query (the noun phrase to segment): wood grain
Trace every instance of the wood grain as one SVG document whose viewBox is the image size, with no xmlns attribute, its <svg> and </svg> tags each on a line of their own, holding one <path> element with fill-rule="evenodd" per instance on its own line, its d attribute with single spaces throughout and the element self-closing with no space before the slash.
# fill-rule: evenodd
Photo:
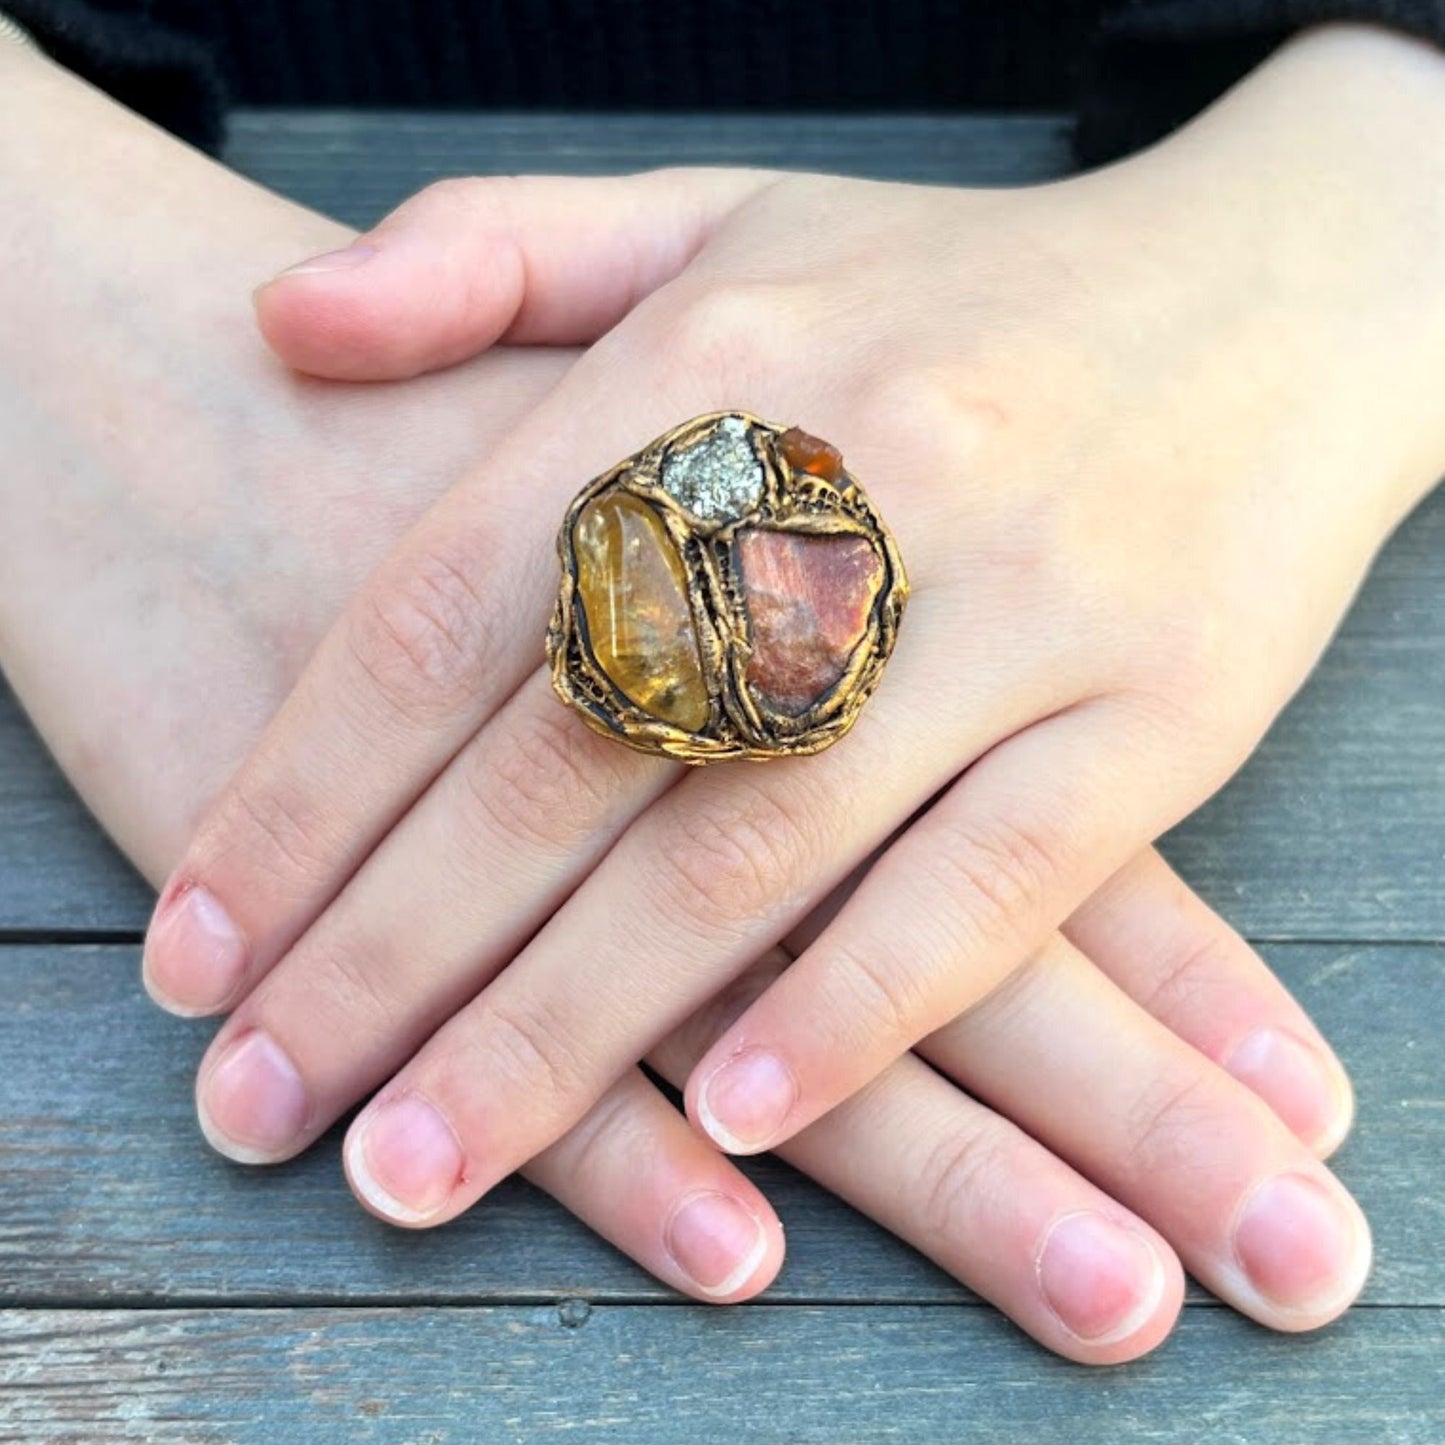
<svg viewBox="0 0 1445 1445">
<path fill-rule="evenodd" d="M 273 1445 L 277 1440 L 315 1445 L 468 1445 L 565 1439 L 648 1445 L 891 1441 L 1130 1445 L 1174 1439 L 1270 1445 L 1314 1439 L 1334 1445 L 1436 1445 L 1445 1435 L 1445 1395 L 1439 1390 L 1439 1362 L 1445 1350 L 1445 1310 L 1362 1310 L 1310 1340 L 1269 1335 L 1221 1309 L 1190 1311 L 1170 1344 L 1142 1363 L 1101 1374 L 1035 1354 L 1001 1318 L 978 1308 L 928 1306 L 671 1308 L 571 1304 L 524 1308 L 0 1313 L 0 1442 L 111 1442 L 144 1440 L 159 1445 Z"/>
<path fill-rule="evenodd" d="M 473 174 L 555 173 L 581 175 L 616 174 L 676 165 L 728 165 L 822 171 L 913 182 L 988 185 L 1011 184 L 1058 175 L 1069 167 L 1068 122 L 1058 115 L 659 115 L 358 112 L 237 112 L 232 119 L 226 157 L 230 165 L 288 196 L 359 227 L 370 224 L 420 186 L 442 177 Z"/>
</svg>

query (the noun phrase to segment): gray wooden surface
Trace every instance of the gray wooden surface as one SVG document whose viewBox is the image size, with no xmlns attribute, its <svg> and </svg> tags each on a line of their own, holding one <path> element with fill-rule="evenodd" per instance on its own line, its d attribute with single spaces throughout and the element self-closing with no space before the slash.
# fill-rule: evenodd
<svg viewBox="0 0 1445 1445">
<path fill-rule="evenodd" d="M 1439 1373 L 1445 1338 L 1439 1311 L 1361 1311 L 1329 1335 L 1307 1341 L 1262 1335 L 1220 1309 L 1186 1315 L 1172 1349 L 1123 1375 L 1097 1376 L 1051 1359 L 1029 1358 L 1016 1338 L 977 1311 L 908 1306 L 754 1306 L 729 1312 L 575 1303 L 571 1305 L 148 1312 L 0 1313 L 0 1373 L 37 1386 L 16 1392 L 0 1441 L 234 1440 L 337 1445 L 365 1442 L 619 1441 L 629 1445 L 711 1445 L 715 1442 L 1024 1441 L 1039 1445 L 1320 1440 L 1333 1445 L 1437 1445 L 1443 1434 Z"/>
<path fill-rule="evenodd" d="M 463 1221 L 431 1234 L 392 1232 L 355 1209 L 339 1178 L 335 1137 L 279 1171 L 242 1171 L 209 1154 L 192 1127 L 189 1080 L 208 1028 L 163 1018 L 141 998 L 134 975 L 148 892 L 95 828 L 0 690 L 0 1441 L 479 1441 L 590 1437 L 631 1441 L 856 1440 L 1437 1442 L 1445 1439 L 1445 1022 L 1445 497 L 1412 517 L 1388 549 L 1320 670 L 1239 779 L 1167 842 L 1184 874 L 1248 931 L 1338 1044 L 1360 1091 L 1360 1124 L 1338 1165 L 1376 1227 L 1377 1267 L 1362 1304 L 1341 1325 L 1310 1339 L 1271 1337 L 1194 1292 L 1176 1336 L 1146 1362 L 1101 1375 L 1052 1360 L 929 1264 L 777 1163 L 755 1169 L 787 1224 L 790 1261 L 765 1303 L 721 1312 L 681 1303 L 525 1185 L 505 1186 Z M 471 170 L 613 171 L 679 161 L 790 164 L 933 181 L 997 182 L 1046 176 L 1065 162 L 1056 120 L 762 119 L 251 115 L 236 124 L 231 157 L 241 169 L 313 205 L 362 223 L 433 175 Z"/>
</svg>

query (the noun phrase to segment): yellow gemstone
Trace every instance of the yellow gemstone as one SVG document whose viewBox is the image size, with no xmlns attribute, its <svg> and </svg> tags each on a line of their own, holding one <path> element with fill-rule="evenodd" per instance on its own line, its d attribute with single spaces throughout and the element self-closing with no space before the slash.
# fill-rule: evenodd
<svg viewBox="0 0 1445 1445">
<path fill-rule="evenodd" d="M 684 566 L 657 513 L 644 502 L 626 493 L 614 492 L 586 504 L 577 519 L 574 534 L 578 591 L 593 657 L 625 697 L 654 717 L 690 732 L 702 730 L 709 717 L 709 702 L 688 595 Z"/>
</svg>

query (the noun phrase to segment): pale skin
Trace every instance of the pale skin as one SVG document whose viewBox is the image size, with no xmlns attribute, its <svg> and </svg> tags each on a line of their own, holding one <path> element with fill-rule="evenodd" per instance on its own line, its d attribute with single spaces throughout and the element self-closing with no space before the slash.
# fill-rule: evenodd
<svg viewBox="0 0 1445 1445">
<path fill-rule="evenodd" d="M 629 1066 L 644 1053 L 699 1106 L 699 1083 L 746 1043 L 779 1052 L 798 1088 L 782 1127 L 744 1147 L 774 1146 L 974 1285 L 1050 1348 L 1091 1363 L 1130 1359 L 1164 1338 L 1180 1303 L 1180 1265 L 1266 1325 L 1308 1329 L 1345 1308 L 1369 1265 L 1365 1221 L 1320 1160 L 1349 1126 L 1348 1084 L 1322 1039 L 1256 958 L 1143 845 L 1226 776 L 1307 670 L 1381 538 L 1432 478 L 1443 442 L 1426 396 L 1445 326 L 1398 277 L 1433 262 L 1438 178 L 1392 173 L 1390 127 L 1419 127 L 1440 103 L 1437 59 L 1407 43 L 1352 30 L 1309 39 L 1170 147 L 1090 181 L 997 197 L 711 172 L 588 186 L 477 183 L 423 196 L 381 228 L 363 266 L 291 274 L 260 298 L 271 344 L 304 371 L 382 378 L 425 371 L 508 340 L 576 344 L 631 314 L 587 355 L 498 349 L 465 368 L 382 392 L 310 386 L 263 365 L 234 282 L 346 237 L 133 127 L 105 174 L 171 169 L 198 217 L 134 248 L 132 282 L 181 289 L 180 320 L 137 304 L 77 377 L 32 359 L 19 395 L 41 416 L 106 397 L 121 411 L 104 436 L 181 436 L 164 463 L 120 449 L 115 480 L 55 470 L 151 543 L 160 534 L 182 598 L 163 643 L 116 534 L 103 569 L 53 507 L 18 497 L 0 623 L 6 668 L 74 778 L 153 878 L 170 877 L 147 954 L 148 984 L 172 1007 L 231 1014 L 200 1073 L 199 1105 L 213 1143 L 250 1161 L 294 1154 L 350 1103 L 385 1085 L 349 1135 L 347 1167 L 366 1204 L 402 1224 L 440 1222 L 529 1158 L 528 1172 L 663 1279 L 704 1298 L 743 1299 L 766 1285 L 782 1259 L 778 1226 L 758 1193 Z M 608 746 L 563 713 L 538 677 L 536 652 L 554 581 L 549 532 L 578 482 L 679 418 L 718 404 L 749 406 L 837 439 L 895 527 L 917 595 L 886 682 L 851 738 L 818 760 L 691 773 Z M 224 435 L 118 383 L 148 326 L 244 418 Z M 6 241 L 31 263 L 13 301 L 49 321 L 116 294 L 113 278 L 87 292 L 17 233 Z M 97 165 L 62 130 L 95 126 L 100 102 L 40 65 L 27 74 L 71 169 Z M 899 375 L 876 395 L 840 360 L 774 359 L 822 314 L 842 358 L 884 352 Z M 1326 135 L 1311 105 L 1343 81 L 1386 112 L 1373 134 Z M 294 682 L 309 645 L 361 585 L 254 754 L 190 834 L 190 822 Z M 886 251 L 881 217 L 910 245 L 881 317 L 858 303 Z M 1202 239 L 1181 213 L 1205 182 L 1238 189 L 1225 225 Z M 857 868 L 976 753 L 987 755 L 858 881 Z M 75 580 L 73 611 L 31 609 L 38 560 Z M 836 207 L 861 223 L 801 252 L 799 220 Z M 934 825 L 984 860 L 943 866 L 909 840 Z M 124 721 L 135 747 L 103 775 L 92 749 Z M 384 548 L 461 472 L 469 474 L 363 583 Z M 236 609 L 210 611 L 197 577 L 236 580 Z M 702 1198 L 731 1204 L 687 1239 L 681 1208 Z M 1318 212 L 1348 189 L 1344 215 L 1321 254 Z M 1250 579 L 1291 576 L 1291 606 Z M 257 577 L 253 556 L 291 558 L 290 571 Z M 1355 215 L 1366 176 L 1379 214 Z M 1293 241 L 1283 218 L 1313 206 Z"/>
</svg>

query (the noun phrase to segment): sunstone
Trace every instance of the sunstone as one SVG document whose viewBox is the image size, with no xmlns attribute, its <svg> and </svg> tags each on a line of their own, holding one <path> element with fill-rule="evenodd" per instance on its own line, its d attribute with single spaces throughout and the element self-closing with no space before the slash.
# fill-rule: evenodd
<svg viewBox="0 0 1445 1445">
<path fill-rule="evenodd" d="M 751 651 L 744 675 L 757 702 L 774 713 L 797 717 L 816 705 L 838 684 L 867 633 L 871 614 L 885 578 L 882 555 L 867 536 L 847 534 L 813 534 L 764 528 L 746 528 L 737 533 L 736 544 L 749 623 Z"/>
</svg>

